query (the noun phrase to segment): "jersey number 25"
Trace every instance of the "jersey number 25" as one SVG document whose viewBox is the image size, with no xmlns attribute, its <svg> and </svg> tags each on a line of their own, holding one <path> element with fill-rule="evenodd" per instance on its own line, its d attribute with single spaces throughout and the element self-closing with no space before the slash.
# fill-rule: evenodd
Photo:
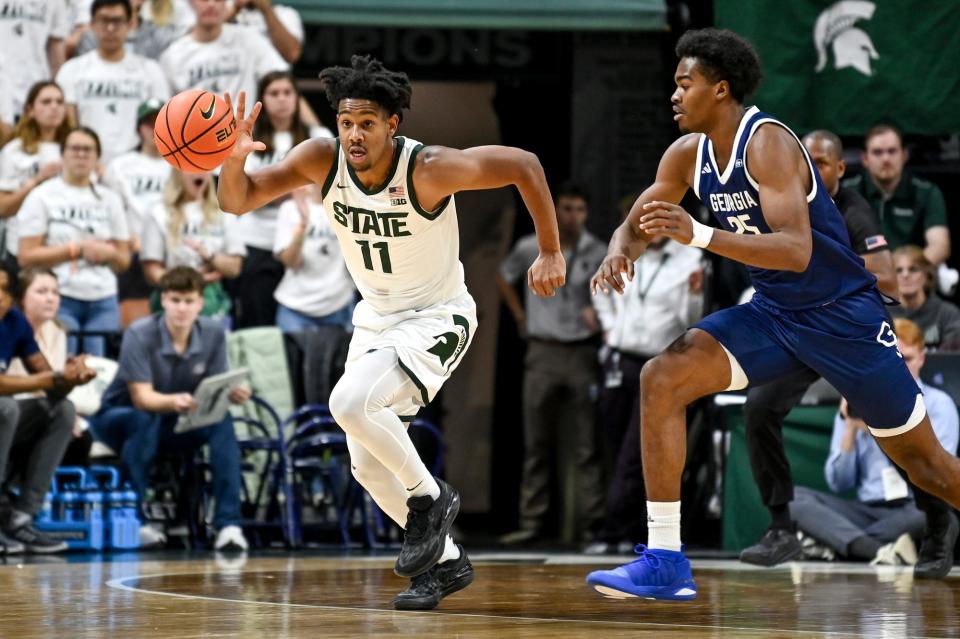
<svg viewBox="0 0 960 639">
<path fill-rule="evenodd" d="M 727 220 L 730 225 L 734 227 L 737 234 L 761 234 L 761 230 L 757 227 L 748 223 L 750 220 L 750 214 L 743 214 L 745 215 L 733 216 L 728 216 Z"/>
</svg>

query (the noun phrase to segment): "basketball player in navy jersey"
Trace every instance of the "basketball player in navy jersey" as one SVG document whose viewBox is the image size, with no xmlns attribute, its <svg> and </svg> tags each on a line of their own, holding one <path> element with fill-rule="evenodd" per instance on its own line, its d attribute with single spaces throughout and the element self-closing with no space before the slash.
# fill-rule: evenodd
<svg viewBox="0 0 960 639">
<path fill-rule="evenodd" d="M 644 366 L 641 376 L 642 455 L 648 503 L 649 545 L 636 547 L 640 558 L 617 569 L 590 573 L 586 582 L 607 596 L 686 600 L 696 598 L 696 585 L 680 542 L 680 480 L 686 456 L 685 406 L 705 395 L 773 380 L 806 364 L 833 384 L 868 425 L 883 450 L 907 472 L 913 484 L 960 507 L 960 461 L 943 449 L 934 434 L 920 392 L 902 360 L 875 280 L 852 249 L 842 218 L 798 138 L 785 125 L 743 102 L 756 88 L 761 78 L 759 58 L 750 43 L 727 30 L 706 29 L 684 33 L 677 45 L 676 89 L 671 98 L 676 121 L 685 135 L 672 144 L 662 158 L 654 183 L 641 194 L 624 223 L 612 235 L 608 255 L 592 281 L 594 292 L 622 292 L 624 277 L 633 278 L 633 263 L 652 239 L 661 235 L 747 264 L 756 292 L 751 302 L 709 315 Z M 721 229 L 701 225 L 677 204 L 690 187 L 711 210 Z"/>
</svg>

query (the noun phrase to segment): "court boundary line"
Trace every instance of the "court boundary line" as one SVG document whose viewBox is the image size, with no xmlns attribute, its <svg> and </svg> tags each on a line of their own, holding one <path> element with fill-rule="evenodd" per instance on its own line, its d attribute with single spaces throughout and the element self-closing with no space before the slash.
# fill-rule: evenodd
<svg viewBox="0 0 960 639">
<path fill-rule="evenodd" d="M 815 635 L 825 637 L 861 637 L 863 633 L 838 631 L 794 630 L 775 628 L 755 628 L 720 625 L 673 624 L 653 622 L 637 622 L 606 620 L 566 619 L 454 612 L 432 611 L 407 611 L 357 607 L 238 599 L 151 590 L 128 585 L 124 582 L 136 579 L 141 579 L 199 575 L 203 573 L 190 572 L 186 573 L 167 573 L 121 577 L 112 579 L 105 583 L 108 587 L 123 591 L 149 595 L 240 604 L 295 608 L 303 608 L 336 611 L 350 611 L 377 614 L 454 617 L 473 619 L 493 619 L 509 621 L 625 626 L 638 628 L 680 628 L 752 632 L 770 636 L 770 633 L 785 633 L 793 635 Z M 920 636 L 912 639 L 926 639 Z"/>
</svg>

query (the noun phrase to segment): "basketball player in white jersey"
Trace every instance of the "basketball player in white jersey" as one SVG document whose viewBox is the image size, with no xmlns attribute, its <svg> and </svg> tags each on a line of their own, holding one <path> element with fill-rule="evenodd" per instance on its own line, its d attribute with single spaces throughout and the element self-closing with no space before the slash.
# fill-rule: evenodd
<svg viewBox="0 0 960 639">
<path fill-rule="evenodd" d="M 338 237 L 349 271 L 363 297 L 354 314 L 355 329 L 344 374 L 331 393 L 329 404 L 334 418 L 347 434 L 354 475 L 389 516 L 405 529 L 404 543 L 394 569 L 398 575 L 413 578 L 410 586 L 393 600 L 398 609 L 433 609 L 444 596 L 468 586 L 474 572 L 462 548 L 451 540 L 449 529 L 460 508 L 457 490 L 429 474 L 403 426 L 430 400 L 458 365 L 476 330 L 476 306 L 465 286 L 461 262 L 454 192 L 516 185 L 534 221 L 541 254 L 528 271 L 528 284 L 537 295 L 550 296 L 565 281 L 566 266 L 561 254 L 554 206 L 538 157 L 515 147 L 488 146 L 459 150 L 422 144 L 397 135 L 403 110 L 410 106 L 411 86 L 406 74 L 386 70 L 378 60 L 354 55 L 350 67 L 331 67 L 320 73 L 321 83 L 337 115 L 337 139 L 310 139 L 293 148 L 281 162 L 246 175 L 243 167 L 247 154 L 265 148 L 249 134 L 261 107 L 259 102 L 245 119 L 243 93 L 238 98 L 238 137 L 232 155 L 223 165 L 219 185 L 219 199 L 222 210 L 240 214 L 254 210 L 309 182 L 322 185 L 323 204 Z"/>
</svg>

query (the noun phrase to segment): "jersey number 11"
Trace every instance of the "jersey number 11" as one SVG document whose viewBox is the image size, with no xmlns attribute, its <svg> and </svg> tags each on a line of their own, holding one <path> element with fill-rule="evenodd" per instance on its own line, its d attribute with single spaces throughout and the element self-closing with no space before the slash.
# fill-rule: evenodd
<svg viewBox="0 0 960 639">
<path fill-rule="evenodd" d="M 383 273 L 392 273 L 392 269 L 387 242 L 377 242 L 372 244 L 367 240 L 356 240 L 356 242 L 361 248 L 364 265 L 367 270 L 374 270 L 373 258 L 371 250 L 371 247 L 379 252 L 379 256 Z"/>
</svg>

